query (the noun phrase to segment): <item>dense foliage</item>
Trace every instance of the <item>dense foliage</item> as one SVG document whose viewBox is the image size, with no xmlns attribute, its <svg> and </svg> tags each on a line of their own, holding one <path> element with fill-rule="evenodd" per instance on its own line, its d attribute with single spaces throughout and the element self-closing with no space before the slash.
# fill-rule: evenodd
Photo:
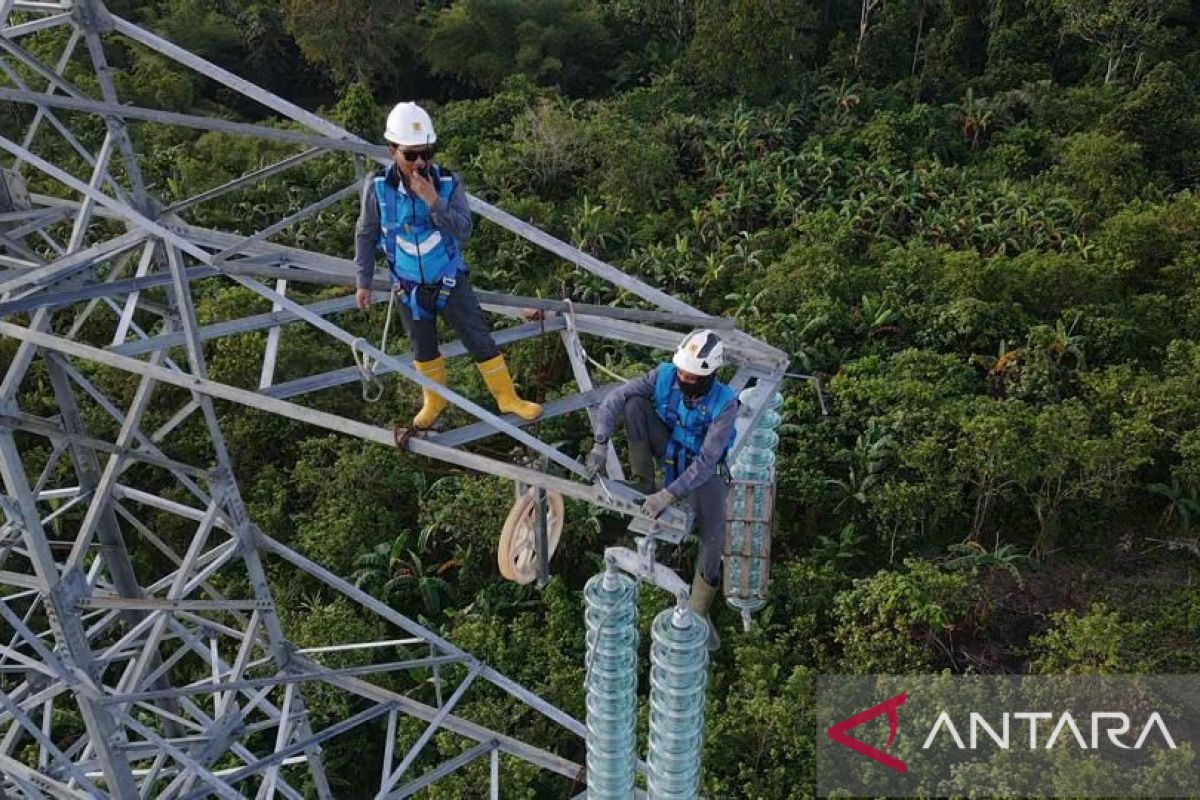
<svg viewBox="0 0 1200 800">
<path fill-rule="evenodd" d="M 421 4 L 371 0 L 130 0 L 110 6 L 374 140 L 390 103 L 415 96 L 435 110 L 441 161 L 460 171 L 476 194 L 785 349 L 807 379 L 787 384 L 771 603 L 747 634 L 726 609 L 716 614 L 725 638 L 711 675 L 705 793 L 716 798 L 800 798 L 813 794 L 813 689 L 819 672 L 1195 672 L 1200 602 L 1195 580 L 1200 510 L 1200 9 L 1186 0 L 863 0 L 859 3 L 753 0 L 467 0 Z M 572 504 L 552 583 L 542 594 L 501 580 L 492 555 L 512 487 L 230 406 L 222 417 L 250 512 L 264 530 L 363 586 L 571 713 L 583 716 L 582 584 L 621 529 L 619 522 Z M 216 134 L 173 133 L 137 127 L 148 182 L 169 203 L 224 182 L 291 151 Z M 482 222 L 468 250 L 477 284 L 491 289 L 610 303 L 628 299 Z M 355 179 L 348 159 L 325 157 L 293 169 L 287 193 L 252 188 L 189 213 L 198 224 L 252 232 Z M 262 111 L 135 48 L 110 48 L 123 96 L 132 102 L 260 120 Z M 314 584 L 278 582 L 287 630 L 301 644 L 392 636 Z M 554 726 L 502 696 L 483 693 L 464 706 L 463 714 L 581 760 L 582 745 L 563 746 Z M 548 337 L 510 352 L 518 382 L 547 397 L 572 389 L 563 356 Z M 347 203 L 291 229 L 277 240 L 348 257 L 355 211 Z M 299 328 L 285 335 L 278 380 L 347 364 L 345 349 Z M 261 334 L 210 342 L 210 372 L 222 381 L 255 387 Z M 382 725 L 329 746 L 338 794 L 353 797 L 356 768 L 381 754 Z M 307 402 L 382 424 L 412 414 L 415 390 L 365 408 L 352 385 Z M 198 304 L 205 319 L 267 309 L 244 292 L 213 282 Z M 505 761 L 508 785 L 527 783 L 527 797 L 565 797 L 569 783 Z M 594 342 L 594 355 L 630 376 L 655 362 L 651 353 Z M 486 764 L 443 781 L 430 797 L 469 797 Z M 551 421 L 542 434 L 571 448 L 588 442 L 581 421 Z M 315 726 L 354 712 L 342 696 L 310 698 Z M 199 428 L 184 428 L 171 447 L 178 456 L 204 460 Z M 471 365 L 456 358 L 450 380 L 476 397 L 486 396 Z M 124 376 L 97 373 L 100 384 L 126 400 L 136 385 Z M 33 413 L 52 404 L 42 381 L 22 404 Z M 158 533 L 178 545 L 189 533 L 164 515 Z M 342 322 L 377 336 L 383 312 Z M 667 599 L 646 593 L 642 632 Z M 430 684 L 396 678 L 396 687 L 432 698 Z M 30 37 L 52 53 L 56 31 Z M 690 571 L 688 548 L 672 556 Z M 446 738 L 443 755 L 465 747 Z"/>
</svg>

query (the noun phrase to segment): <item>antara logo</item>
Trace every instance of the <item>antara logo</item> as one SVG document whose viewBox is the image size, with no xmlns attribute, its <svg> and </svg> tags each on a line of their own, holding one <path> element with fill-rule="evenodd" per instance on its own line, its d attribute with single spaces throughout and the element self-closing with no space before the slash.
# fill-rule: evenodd
<svg viewBox="0 0 1200 800">
<path fill-rule="evenodd" d="M 891 698 L 835 724 L 828 728 L 827 734 L 830 739 L 851 749 L 902 774 L 907 773 L 907 765 L 904 761 L 868 745 L 857 739 L 848 735 L 848 731 L 886 713 L 889 724 L 889 736 L 884 748 L 890 747 L 898 732 L 899 719 L 897 709 L 907 701 L 907 694 L 903 692 Z"/>
<path fill-rule="evenodd" d="M 1130 716 L 1122 712 L 1094 711 L 1082 728 L 1070 711 L 1056 715 L 1049 712 L 1004 712 L 993 725 L 982 714 L 971 712 L 965 725 L 956 726 L 949 713 L 943 710 L 938 714 L 921 747 L 925 751 L 945 737 L 959 750 L 975 750 L 990 745 L 1000 750 L 1019 748 L 1027 740 L 1029 749 L 1050 749 L 1061 741 L 1065 743 L 1072 741 L 1082 750 L 1098 750 L 1105 744 L 1124 750 L 1141 750 L 1154 733 L 1168 749 L 1176 749 L 1176 744 L 1161 715 L 1153 711 L 1132 741 L 1123 737 L 1132 736 Z M 848 734 L 850 730 L 883 715 L 888 717 L 889 733 L 884 749 L 890 748 L 897 735 L 899 726 L 898 708 L 907 702 L 907 693 L 903 692 L 893 697 L 830 726 L 827 730 L 828 738 L 901 774 L 907 773 L 907 763 Z M 1040 731 L 1050 733 L 1044 738 L 1039 738 L 1039 721 L 1047 724 Z M 969 731 L 969 745 L 959 732 L 960 728 Z"/>
<path fill-rule="evenodd" d="M 1098 750 L 1102 745 L 1101 732 L 1105 733 L 1109 743 L 1118 748 L 1140 750 L 1155 729 L 1169 749 L 1175 749 L 1176 745 L 1159 712 L 1151 713 L 1132 745 L 1120 738 L 1130 732 L 1131 719 L 1124 712 L 1098 711 L 1090 714 L 1090 736 L 1090 746 L 1071 712 L 1064 712 L 1059 715 L 1043 745 L 1039 745 L 1038 722 L 1055 719 L 1051 712 L 1029 712 L 1003 713 L 995 727 L 980 714 L 973 712 L 969 714 L 969 748 L 965 743 L 949 714 L 943 710 L 938 716 L 921 748 L 926 750 L 943 734 L 948 735 L 957 749 L 978 749 L 983 732 L 999 750 L 1009 750 L 1011 727 L 1028 727 L 1028 749 L 1051 749 L 1061 739 L 1066 742 L 1073 739 L 1081 750 Z M 1019 737 L 1019 742 L 1027 737 Z"/>
</svg>

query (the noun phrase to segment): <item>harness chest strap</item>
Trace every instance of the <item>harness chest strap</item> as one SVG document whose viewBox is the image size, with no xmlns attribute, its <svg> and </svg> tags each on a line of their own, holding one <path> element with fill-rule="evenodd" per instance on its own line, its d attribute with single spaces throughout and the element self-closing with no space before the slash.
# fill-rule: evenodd
<svg viewBox="0 0 1200 800">
<path fill-rule="evenodd" d="M 719 381 L 714 381 L 709 391 L 692 406 L 688 408 L 677 382 L 677 369 L 669 363 L 659 368 L 655 386 L 655 410 L 671 432 L 664 456 L 668 483 L 672 482 L 687 469 L 689 465 L 700 453 L 709 427 L 735 397 L 733 390 Z M 731 431 L 730 441 L 726 443 L 721 459 L 722 463 L 733 438 Z"/>
<path fill-rule="evenodd" d="M 434 283 L 447 274 L 453 276 L 464 267 L 457 245 L 452 236 L 445 235 L 432 221 L 429 208 L 423 201 L 407 192 L 401 184 L 393 182 L 397 179 L 390 171 L 387 175 L 375 177 L 373 186 L 380 214 L 380 232 L 379 247 L 383 250 L 390 270 L 396 280 L 428 284 Z M 448 205 L 454 190 L 454 177 L 435 167 L 439 197 Z"/>
</svg>

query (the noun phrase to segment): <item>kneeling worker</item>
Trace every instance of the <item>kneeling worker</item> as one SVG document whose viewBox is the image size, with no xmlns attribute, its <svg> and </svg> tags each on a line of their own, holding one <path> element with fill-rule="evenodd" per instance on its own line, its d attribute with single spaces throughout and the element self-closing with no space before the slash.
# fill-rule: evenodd
<svg viewBox="0 0 1200 800">
<path fill-rule="evenodd" d="M 384 174 L 366 178 L 356 230 L 357 304 L 360 309 L 369 309 L 376 248 L 382 249 L 395 282 L 399 310 L 413 346 L 416 370 L 443 386 L 447 381 L 447 367 L 438 347 L 437 318 L 442 315 L 453 327 L 474 359 L 502 413 L 514 413 L 527 421 L 539 417 L 542 406 L 518 397 L 504 359 L 492 338 L 487 320 L 472 289 L 462 249 L 472 233 L 472 219 L 463 179 L 432 161 L 436 137 L 430 116 L 414 102 L 397 103 L 388 116 L 384 135 L 394 162 Z M 433 390 L 423 388 L 423 405 L 411 424 L 418 429 L 431 428 L 448 402 Z"/>
<path fill-rule="evenodd" d="M 676 499 L 690 496 L 700 536 L 700 552 L 690 594 L 690 609 L 705 618 L 709 628 L 708 650 L 717 650 L 721 641 L 707 614 L 717 591 L 726 525 L 726 478 L 719 470 L 736 433 L 734 427 L 739 405 L 734 391 L 714 375 L 723 362 L 723 343 L 713 330 L 699 330 L 685 337 L 669 363 L 663 363 L 654 370 L 612 391 L 600 405 L 594 425 L 595 444 L 584 463 L 592 476 L 605 469 L 608 442 L 623 412 L 629 443 L 632 486 L 647 495 L 642 512 L 656 518 Z M 666 488 L 655 491 L 655 457 L 665 462 Z"/>
</svg>

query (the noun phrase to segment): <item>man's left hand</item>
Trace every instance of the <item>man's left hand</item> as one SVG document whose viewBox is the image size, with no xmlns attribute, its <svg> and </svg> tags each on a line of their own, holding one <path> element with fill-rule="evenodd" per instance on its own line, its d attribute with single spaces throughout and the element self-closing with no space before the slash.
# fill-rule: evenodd
<svg viewBox="0 0 1200 800">
<path fill-rule="evenodd" d="M 652 518 L 656 518 L 660 516 L 672 502 L 676 498 L 665 488 L 648 496 L 644 501 L 642 505 L 642 512 Z"/>
<path fill-rule="evenodd" d="M 606 473 L 606 464 L 608 452 L 607 444 L 596 443 L 586 458 L 585 463 L 585 469 L 589 477 L 594 477 L 602 473 Z"/>
<path fill-rule="evenodd" d="M 438 195 L 430 179 L 426 178 L 414 169 L 409 178 L 410 187 L 415 195 L 429 206 L 433 206 L 438 199 Z"/>
</svg>

